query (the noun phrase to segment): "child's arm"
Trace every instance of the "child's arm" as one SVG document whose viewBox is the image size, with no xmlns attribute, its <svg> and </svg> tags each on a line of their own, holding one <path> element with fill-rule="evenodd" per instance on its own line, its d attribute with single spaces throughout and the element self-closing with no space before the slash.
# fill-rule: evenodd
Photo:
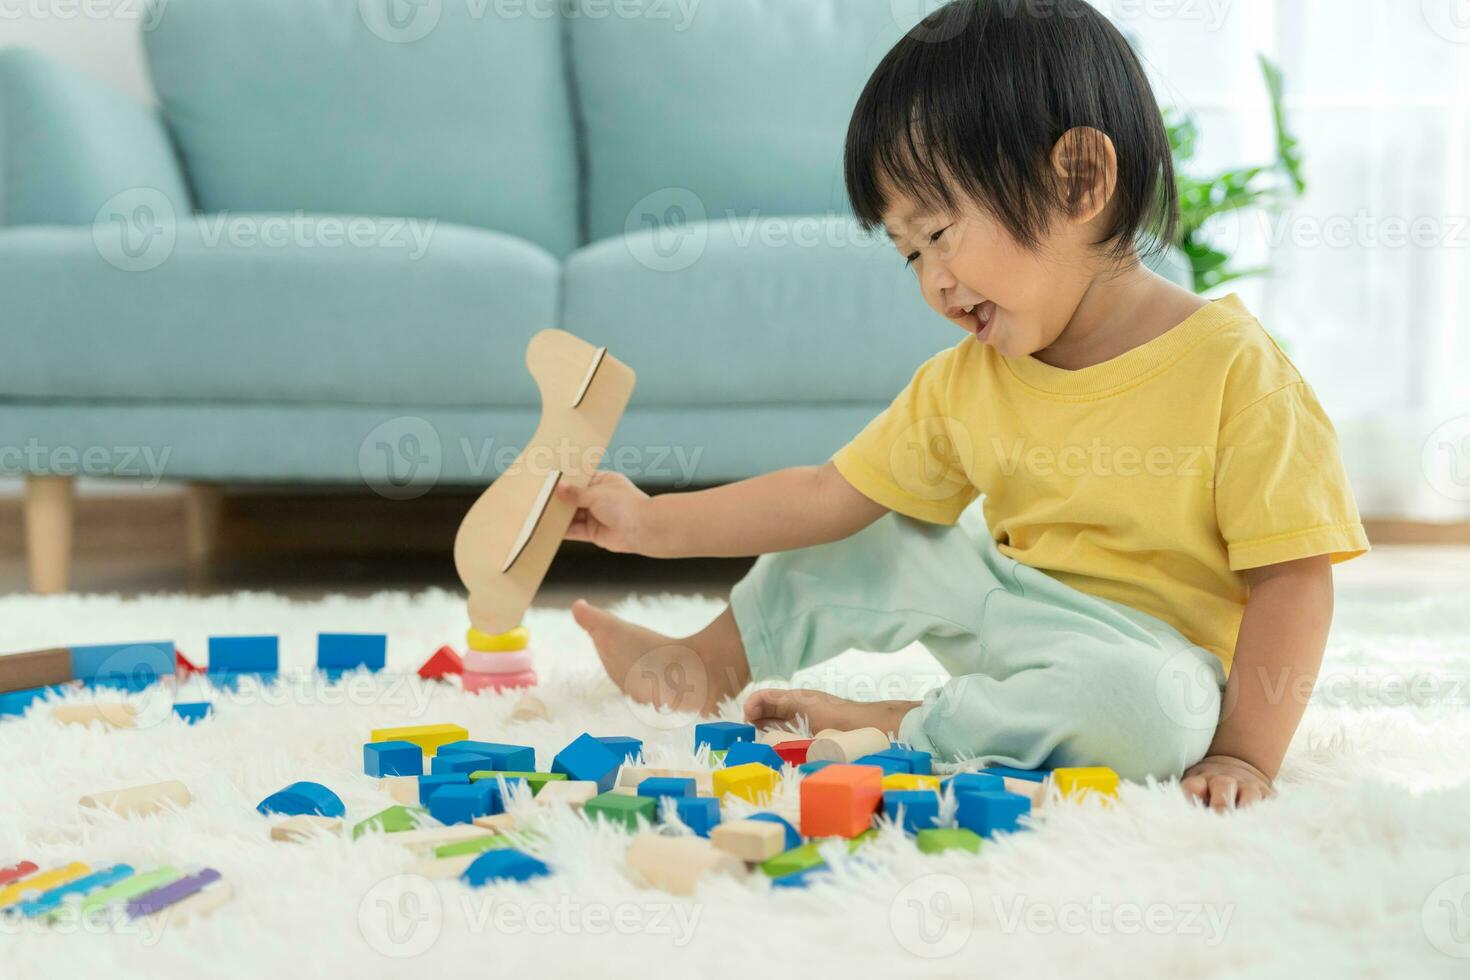
<svg viewBox="0 0 1470 980">
<path fill-rule="evenodd" d="M 707 490 L 649 497 L 620 474 L 600 470 L 587 487 L 560 485 L 558 495 L 579 509 L 566 535 L 569 540 L 588 540 L 606 549 L 664 558 L 689 557 L 746 557 L 836 541 L 855 533 L 887 513 L 887 509 L 857 492 L 829 462 L 823 465 L 791 468 Z"/>
<path fill-rule="evenodd" d="M 1333 610 L 1333 587 L 1330 560 L 1324 555 L 1248 570 L 1250 593 L 1239 634 L 1219 725 L 1207 756 L 1185 773 L 1182 783 L 1185 792 L 1219 810 L 1256 801 L 1272 793 L 1271 784 L 1307 706 L 1322 659 Z"/>
</svg>

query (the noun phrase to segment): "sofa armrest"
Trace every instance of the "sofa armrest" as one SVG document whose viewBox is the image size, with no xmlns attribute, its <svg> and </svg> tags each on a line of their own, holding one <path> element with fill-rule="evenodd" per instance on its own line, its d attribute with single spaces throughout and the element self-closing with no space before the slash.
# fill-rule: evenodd
<svg viewBox="0 0 1470 980">
<path fill-rule="evenodd" d="M 123 191 L 146 188 L 162 194 L 180 216 L 191 212 L 189 193 L 165 127 L 156 112 L 133 99 L 54 62 L 27 48 L 0 48 L 0 225 L 92 225 L 102 205 Z"/>
</svg>

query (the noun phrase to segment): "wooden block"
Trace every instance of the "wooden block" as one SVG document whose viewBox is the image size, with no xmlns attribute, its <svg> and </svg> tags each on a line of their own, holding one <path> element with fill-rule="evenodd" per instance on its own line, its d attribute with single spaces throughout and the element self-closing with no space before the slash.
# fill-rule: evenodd
<svg viewBox="0 0 1470 980">
<path fill-rule="evenodd" d="M 0 693 L 31 689 L 65 683 L 73 679 L 70 649 L 66 648 L 53 648 L 43 650 L 15 653 L 0 656 Z"/>
<path fill-rule="evenodd" d="M 379 789 L 388 795 L 397 803 L 410 806 L 419 805 L 419 781 L 417 776 L 391 776 L 379 780 Z"/>
<path fill-rule="evenodd" d="M 1005 791 L 1025 797 L 1031 801 L 1033 809 L 1040 806 L 1045 800 L 1047 793 L 1048 783 L 1010 777 L 1003 777 L 1003 783 Z"/>
<path fill-rule="evenodd" d="M 884 776 L 882 780 L 882 787 L 885 792 L 892 791 L 932 790 L 938 792 L 941 788 L 941 778 L 937 776 L 916 774 L 896 773 Z"/>
<path fill-rule="evenodd" d="M 87 725 L 99 723 L 106 727 L 121 729 L 133 729 L 136 725 L 136 711 L 132 705 L 124 702 L 106 702 L 100 703 L 73 705 L 59 705 L 51 708 L 51 715 L 54 720 L 63 725 Z"/>
<path fill-rule="evenodd" d="M 91 794 L 80 799 L 79 804 L 85 810 L 107 810 L 123 816 L 146 815 L 156 813 L 169 808 L 178 809 L 188 806 L 192 801 L 192 795 L 184 783 L 177 781 L 167 781 L 157 783 Z"/>
<path fill-rule="evenodd" d="M 505 834 L 514 830 L 516 826 L 515 818 L 510 813 L 501 813 L 492 815 L 477 817 L 471 822 L 474 826 L 500 834 Z"/>
<path fill-rule="evenodd" d="M 1080 768 L 1060 768 L 1052 770 L 1051 779 L 1063 798 L 1084 796 L 1090 794 L 1095 794 L 1104 798 L 1116 798 L 1119 781 L 1118 773 L 1107 767 L 1082 767 Z"/>
<path fill-rule="evenodd" d="M 549 711 L 545 703 L 539 698 L 533 694 L 524 694 L 517 701 L 510 715 L 510 720 L 514 722 L 525 722 L 535 720 L 550 720 Z"/>
<path fill-rule="evenodd" d="M 542 805 L 562 804 L 571 806 L 579 810 L 586 802 L 600 794 L 597 783 L 590 781 L 570 781 L 548 782 L 535 798 L 537 804 Z"/>
<path fill-rule="evenodd" d="M 6 885 L 32 875 L 40 869 L 33 861 L 22 861 L 14 865 L 4 868 L 0 868 L 0 886 Z"/>
<path fill-rule="evenodd" d="M 826 767 L 806 778 L 801 784 L 801 833 L 808 837 L 838 836 L 852 838 L 868 829 L 874 815 L 883 804 L 882 773 L 875 767 L 835 764 Z"/>
<path fill-rule="evenodd" d="M 713 791 L 716 796 L 723 797 L 729 794 L 759 805 L 767 801 L 774 792 L 780 778 L 776 771 L 760 763 L 752 763 L 716 770 L 713 774 Z"/>
<path fill-rule="evenodd" d="M 807 761 L 829 761 L 846 764 L 851 763 L 864 756 L 876 754 L 885 751 L 891 744 L 886 734 L 876 728 L 865 728 L 846 732 L 825 731 L 813 740 L 807 751 Z"/>
<path fill-rule="evenodd" d="M 980 851 L 983 839 L 972 831 L 961 828 L 943 828 L 941 829 L 920 829 L 917 834 L 917 847 L 924 854 L 937 854 L 949 850 L 959 849 L 975 853 Z"/>
<path fill-rule="evenodd" d="M 375 742 L 399 740 L 411 742 L 419 746 L 426 756 L 434 756 L 441 745 L 468 739 L 468 731 L 461 726 L 450 724 L 431 725 L 378 729 L 371 731 L 370 741 Z"/>
<path fill-rule="evenodd" d="M 78 862 L 29 876 L 0 889 L 0 909 L 6 908 L 20 901 L 28 894 L 46 891 L 82 877 L 90 873 L 91 869 L 88 865 Z"/>
<path fill-rule="evenodd" d="M 669 837 L 653 833 L 643 833 L 634 838 L 626 853 L 625 864 L 640 882 L 676 895 L 692 895 L 699 880 L 715 875 L 724 874 L 738 877 L 746 873 L 745 865 L 732 854 L 715 849 L 708 840 L 697 836 Z"/>
<path fill-rule="evenodd" d="M 340 819 L 308 814 L 303 814 L 290 817 L 270 827 L 270 840 L 281 842 L 296 842 L 320 835 L 332 835 L 340 833 L 344 822 Z"/>
<path fill-rule="evenodd" d="M 636 379 L 633 371 L 602 349 L 560 330 L 544 330 L 531 339 L 526 355 L 526 364 L 540 391 L 542 406 L 541 420 L 519 457 L 493 482 L 465 516 L 456 538 L 454 556 L 459 575 L 469 592 L 469 615 L 475 629 L 487 634 L 503 634 L 517 627 L 534 597 L 576 511 L 552 491 L 561 482 L 585 487 L 590 481 L 631 396 Z"/>
<path fill-rule="evenodd" d="M 768 821 L 738 820 L 717 825 L 711 830 L 709 838 L 712 845 L 718 849 L 731 854 L 743 861 L 753 863 L 765 861 L 786 850 L 786 829 L 780 824 Z"/>
<path fill-rule="evenodd" d="M 183 924 L 205 917 L 233 898 L 232 884 L 224 880 L 218 880 L 188 897 L 154 914 L 165 919 L 170 925 Z"/>
<path fill-rule="evenodd" d="M 402 845 L 416 851 L 430 851 L 442 845 L 491 835 L 484 829 L 468 823 L 439 827 L 431 827 L 385 835 L 383 839 L 392 843 Z"/>
</svg>

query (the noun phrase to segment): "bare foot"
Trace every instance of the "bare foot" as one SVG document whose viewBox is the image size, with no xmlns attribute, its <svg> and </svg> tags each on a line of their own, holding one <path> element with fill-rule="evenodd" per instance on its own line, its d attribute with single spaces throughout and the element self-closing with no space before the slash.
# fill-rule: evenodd
<svg viewBox="0 0 1470 980">
<path fill-rule="evenodd" d="M 639 702 L 675 710 L 711 714 L 716 712 L 721 701 L 738 693 L 749 680 L 749 672 L 739 634 L 729 609 L 698 634 L 682 638 L 673 638 L 627 622 L 580 599 L 571 607 L 575 621 L 589 634 L 610 678 L 626 695 Z"/>
</svg>

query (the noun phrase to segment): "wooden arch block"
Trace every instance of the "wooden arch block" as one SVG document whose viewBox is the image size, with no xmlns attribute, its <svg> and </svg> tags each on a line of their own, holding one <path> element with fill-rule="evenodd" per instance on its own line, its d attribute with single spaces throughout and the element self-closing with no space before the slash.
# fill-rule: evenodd
<svg viewBox="0 0 1470 980">
<path fill-rule="evenodd" d="M 561 330 L 545 330 L 534 336 L 527 349 L 526 362 L 542 396 L 542 413 L 539 425 L 512 465 L 496 479 L 463 518 L 455 543 L 455 566 L 469 593 L 469 616 L 474 627 L 486 634 L 504 634 L 516 628 L 533 600 L 574 516 L 574 508 L 558 499 L 553 491 L 562 481 L 583 487 L 590 482 L 631 397 L 636 378 L 632 369 L 601 349 Z"/>
</svg>

